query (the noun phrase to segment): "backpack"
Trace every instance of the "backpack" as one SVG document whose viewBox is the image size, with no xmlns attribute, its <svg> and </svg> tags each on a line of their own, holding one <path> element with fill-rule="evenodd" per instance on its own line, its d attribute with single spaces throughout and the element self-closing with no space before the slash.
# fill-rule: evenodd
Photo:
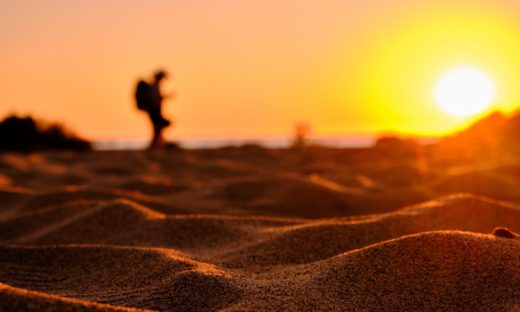
<svg viewBox="0 0 520 312">
<path fill-rule="evenodd" d="M 137 85 L 135 93 L 135 97 L 138 110 L 148 111 L 152 106 L 152 97 L 151 92 L 152 92 L 150 84 L 143 80 L 140 80 Z"/>
</svg>

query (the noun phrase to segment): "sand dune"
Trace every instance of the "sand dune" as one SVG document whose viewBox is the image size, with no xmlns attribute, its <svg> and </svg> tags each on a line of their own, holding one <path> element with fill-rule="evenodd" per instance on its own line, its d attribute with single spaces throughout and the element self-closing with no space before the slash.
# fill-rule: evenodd
<svg viewBox="0 0 520 312">
<path fill-rule="evenodd" d="M 330 299 L 330 306 L 350 309 L 355 302 L 358 307 L 376 310 L 383 304 L 386 310 L 432 310 L 443 311 L 460 309 L 478 311 L 518 309 L 519 290 L 514 286 L 519 283 L 520 273 L 517 264 L 520 259 L 520 246 L 518 242 L 488 235 L 480 235 L 462 232 L 451 231 L 449 232 L 427 232 L 372 245 L 362 249 L 339 255 L 312 266 L 315 276 L 311 280 L 313 291 L 306 293 L 308 300 L 312 301 L 312 295 Z"/>
<path fill-rule="evenodd" d="M 0 250 L 1 276 L 6 284 L 56 295 L 118 305 L 164 310 L 173 307 L 180 310 L 202 308 L 213 309 L 227 305 L 239 295 L 239 291 L 227 274 L 210 264 L 195 261 L 183 254 L 171 249 L 105 246 L 73 246 L 35 247 L 4 247 Z M 200 294 L 193 296 L 198 289 Z"/>
<path fill-rule="evenodd" d="M 0 283 L 0 308 L 5 311 L 32 311 L 36 310 L 49 311 L 127 311 L 147 311 L 142 309 L 120 307 L 67 298 L 51 295 L 45 293 L 27 290 L 6 285 Z"/>
<path fill-rule="evenodd" d="M 85 154 L 66 154 L 0 155 L 0 166 L 5 169 L 0 191 L 0 308 L 19 310 L 87 311 L 141 309 L 166 311 L 237 310 L 446 311 L 519 311 L 520 242 L 515 235 L 490 234 L 496 226 L 520 233 L 520 209 L 513 194 L 520 179 L 514 163 L 464 168 L 430 168 L 428 172 L 412 170 L 398 178 L 382 177 L 399 168 L 414 168 L 414 164 L 387 164 L 372 155 L 372 167 L 357 161 L 359 151 L 312 151 L 304 158 L 289 151 L 249 148 L 152 153 L 134 152 L 97 152 Z"/>
</svg>

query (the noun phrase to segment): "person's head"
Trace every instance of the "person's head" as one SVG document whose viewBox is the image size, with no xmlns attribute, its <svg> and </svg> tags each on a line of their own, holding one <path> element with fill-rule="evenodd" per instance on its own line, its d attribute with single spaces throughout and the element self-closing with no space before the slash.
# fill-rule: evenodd
<svg viewBox="0 0 520 312">
<path fill-rule="evenodd" d="M 154 79 L 157 81 L 159 81 L 167 77 L 167 73 L 163 70 L 157 70 L 154 75 Z"/>
</svg>

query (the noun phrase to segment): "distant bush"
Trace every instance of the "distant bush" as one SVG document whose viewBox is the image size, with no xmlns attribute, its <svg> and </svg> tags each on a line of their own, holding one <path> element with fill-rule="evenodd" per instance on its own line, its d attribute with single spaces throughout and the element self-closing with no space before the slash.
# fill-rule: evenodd
<svg viewBox="0 0 520 312">
<path fill-rule="evenodd" d="M 181 150 L 182 148 L 182 147 L 178 142 L 170 141 L 166 141 L 164 145 L 164 149 L 169 150 Z"/>
<path fill-rule="evenodd" d="M 393 136 L 385 136 L 377 139 L 375 143 L 373 148 L 378 151 L 384 153 L 388 156 L 394 156 L 398 157 L 405 156 L 415 156 L 420 145 L 417 141 L 413 139 L 401 138 Z"/>
<path fill-rule="evenodd" d="M 0 122 L 0 150 L 28 151 L 39 150 L 92 150 L 90 142 L 79 137 L 67 129 L 63 125 L 56 123 L 47 124 L 36 120 L 29 116 L 22 117 L 15 115 L 10 115 Z"/>
</svg>

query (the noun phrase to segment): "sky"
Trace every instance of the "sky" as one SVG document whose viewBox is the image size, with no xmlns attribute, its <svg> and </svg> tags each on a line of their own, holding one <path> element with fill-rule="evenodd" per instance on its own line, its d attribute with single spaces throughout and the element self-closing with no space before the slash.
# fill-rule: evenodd
<svg viewBox="0 0 520 312">
<path fill-rule="evenodd" d="M 441 110 L 435 102 L 433 91 L 436 82 L 444 73 L 457 66 L 472 66 L 487 72 L 497 87 L 496 102 L 484 113 L 497 109 L 507 112 L 515 111 L 520 103 L 520 2 L 512 0 L 377 0 L 365 1 L 335 0 L 321 1 L 299 0 L 192 0 L 188 1 L 78 0 L 20 0 L 14 1 L 0 0 L 0 116 L 12 113 L 31 114 L 49 121 L 61 121 L 81 135 L 93 139 L 137 139 L 149 136 L 150 128 L 146 116 L 136 110 L 132 95 L 138 78 L 149 78 L 155 69 L 164 68 L 172 74 L 164 86 L 165 93 L 175 92 L 176 97 L 165 105 L 165 114 L 174 119 L 175 126 L 167 130 L 167 138 L 259 138 L 291 135 L 294 124 L 301 122 L 310 124 L 315 135 L 357 135 L 395 133 L 430 136 L 446 134 L 468 125 L 473 119 L 450 116 Z"/>
</svg>

